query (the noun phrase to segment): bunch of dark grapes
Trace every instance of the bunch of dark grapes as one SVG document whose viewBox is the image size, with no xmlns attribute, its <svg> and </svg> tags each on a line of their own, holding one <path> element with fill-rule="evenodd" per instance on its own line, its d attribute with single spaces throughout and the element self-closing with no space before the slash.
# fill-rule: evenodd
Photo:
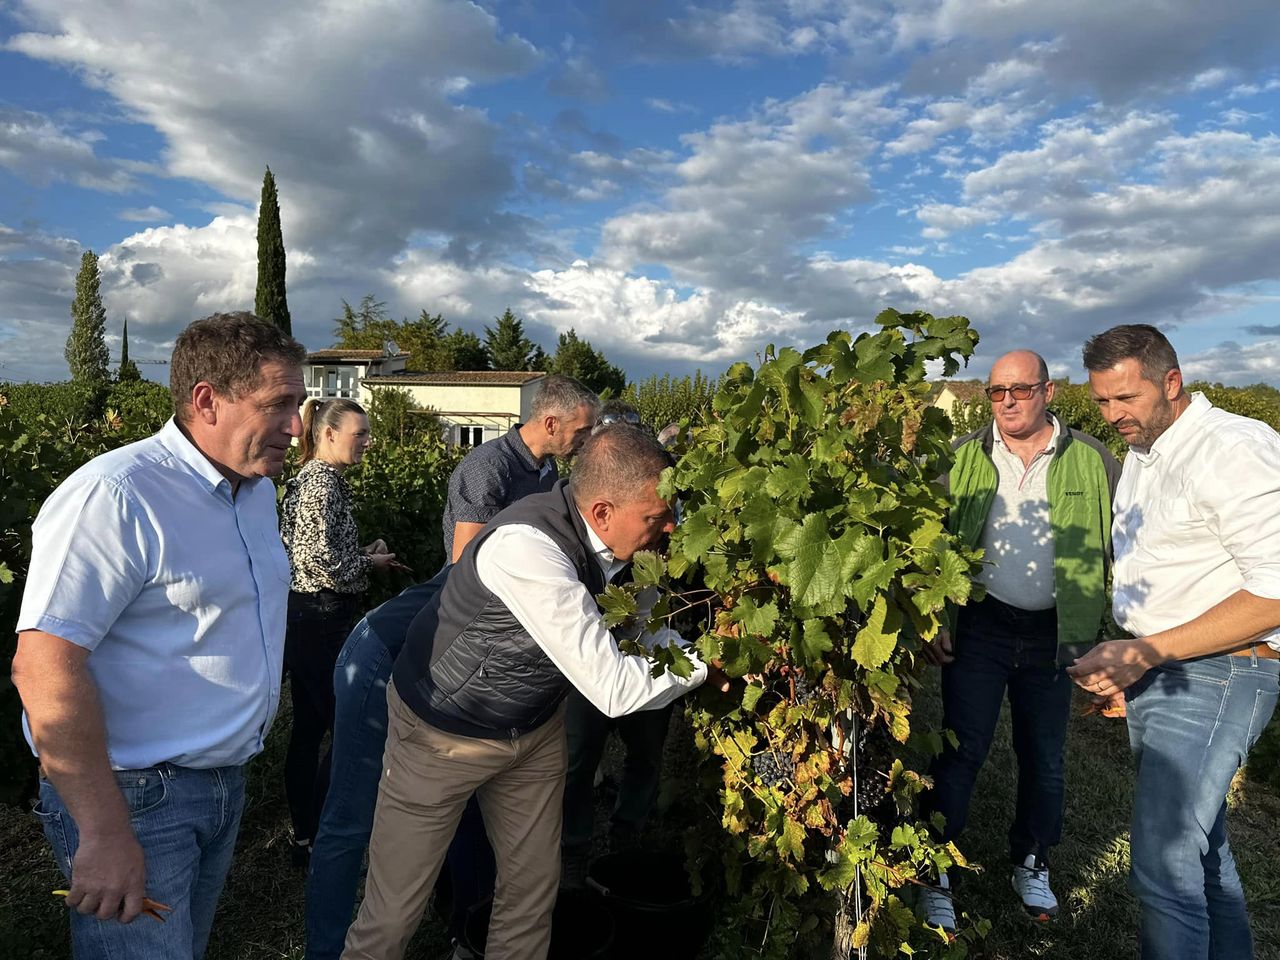
<svg viewBox="0 0 1280 960">
<path fill-rule="evenodd" d="M 802 706 L 810 702 L 822 692 L 821 688 L 812 684 L 806 677 L 798 676 L 795 682 L 795 704 Z"/>
<path fill-rule="evenodd" d="M 794 760 L 788 755 L 778 753 L 774 751 L 766 751 L 752 756 L 751 764 L 753 771 L 765 787 L 771 787 L 793 777 L 795 770 Z"/>
<path fill-rule="evenodd" d="M 895 808 L 892 795 L 885 790 L 886 780 L 884 774 L 892 766 L 893 752 L 889 735 L 881 728 L 868 724 L 861 726 L 855 748 L 857 752 L 859 772 L 856 795 L 857 812 L 885 825 L 893 820 Z M 841 815 L 852 816 L 855 797 L 850 796 L 842 806 Z"/>
</svg>

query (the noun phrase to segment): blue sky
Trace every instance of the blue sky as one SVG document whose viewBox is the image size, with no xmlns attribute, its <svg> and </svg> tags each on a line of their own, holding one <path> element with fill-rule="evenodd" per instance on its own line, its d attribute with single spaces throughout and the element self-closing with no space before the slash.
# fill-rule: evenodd
<svg viewBox="0 0 1280 960">
<path fill-rule="evenodd" d="M 807 346 L 836 328 L 860 330 L 885 306 L 969 315 L 982 336 L 974 376 L 1008 348 L 1039 348 L 1057 374 L 1078 378 L 1082 339 L 1117 322 L 1154 322 L 1170 334 L 1190 375 L 1231 383 L 1280 382 L 1280 22 L 1272 0 L 1167 0 L 1158 7 L 1128 0 L 834 0 L 565 3 L 366 0 L 362 3 L 145 0 L 0 0 L 0 379 L 61 378 L 75 271 L 84 248 L 100 254 L 110 333 L 128 316 L 133 356 L 164 357 L 186 321 L 253 303 L 256 204 L 264 166 L 279 179 L 295 331 L 311 348 L 327 347 L 340 303 L 372 292 L 398 316 L 428 310 L 477 332 L 510 305 L 544 344 L 572 326 L 633 375 L 720 370 L 771 343 Z"/>
</svg>

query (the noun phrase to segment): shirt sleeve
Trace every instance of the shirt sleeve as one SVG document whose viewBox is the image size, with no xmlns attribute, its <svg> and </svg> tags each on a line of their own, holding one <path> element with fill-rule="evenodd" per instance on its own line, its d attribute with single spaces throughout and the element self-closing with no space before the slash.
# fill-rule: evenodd
<svg viewBox="0 0 1280 960">
<path fill-rule="evenodd" d="M 600 711 L 611 717 L 664 706 L 703 683 L 707 669 L 692 650 L 686 650 L 695 667 L 688 680 L 667 672 L 656 678 L 651 675 L 651 665 L 646 659 L 622 653 L 604 623 L 594 598 L 581 582 L 571 561 L 548 536 L 530 525 L 514 524 L 501 527 L 485 538 L 476 555 L 477 573 L 481 582 L 503 601 L 564 676 Z M 653 640 L 679 638 L 669 630 L 666 637 L 655 636 Z"/>
<path fill-rule="evenodd" d="M 1208 526 L 1234 561 L 1244 581 L 1243 588 L 1257 597 L 1280 600 L 1280 436 L 1272 442 L 1260 442 L 1252 436 L 1234 444 L 1202 466 L 1205 472 L 1198 484 L 1196 503 Z"/>
<path fill-rule="evenodd" d="M 450 510 L 454 522 L 486 523 L 508 504 L 510 484 L 507 472 L 495 461 L 481 459 L 471 464 L 461 463 L 455 474 L 448 493 Z"/>
<path fill-rule="evenodd" d="M 92 651 L 98 646 L 125 608 L 136 598 L 149 577 L 149 545 L 154 542 L 145 514 L 117 483 L 96 476 L 70 477 L 44 503 L 32 528 L 31 560 L 16 629 L 44 631 Z"/>
<path fill-rule="evenodd" d="M 373 565 L 373 559 L 365 554 L 358 543 L 354 522 L 350 517 L 351 505 L 343 494 L 337 479 L 326 470 L 313 473 L 303 481 L 303 487 L 299 490 L 289 545 L 292 563 L 308 577 L 339 586 L 354 586 L 362 588 Z"/>
</svg>

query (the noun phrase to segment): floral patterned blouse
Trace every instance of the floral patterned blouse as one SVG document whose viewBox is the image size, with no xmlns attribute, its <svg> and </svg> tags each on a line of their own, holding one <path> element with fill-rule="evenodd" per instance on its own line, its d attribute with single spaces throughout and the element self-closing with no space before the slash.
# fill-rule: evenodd
<svg viewBox="0 0 1280 960">
<path fill-rule="evenodd" d="M 281 536 L 288 554 L 292 573 L 291 590 L 298 593 L 314 593 L 325 589 L 343 593 L 356 594 L 367 590 L 373 560 L 361 548 L 353 512 L 353 497 L 350 487 L 337 469 L 321 459 L 311 459 L 287 484 L 282 506 Z"/>
</svg>

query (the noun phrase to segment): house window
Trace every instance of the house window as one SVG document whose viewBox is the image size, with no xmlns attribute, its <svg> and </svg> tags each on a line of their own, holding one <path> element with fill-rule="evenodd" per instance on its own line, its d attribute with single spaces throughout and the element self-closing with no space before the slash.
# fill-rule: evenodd
<svg viewBox="0 0 1280 960">
<path fill-rule="evenodd" d="M 457 442 L 459 446 L 468 447 L 477 446 L 484 442 L 483 431 L 483 427 L 479 426 L 468 426 L 464 425 L 458 427 L 458 433 Z"/>
</svg>

